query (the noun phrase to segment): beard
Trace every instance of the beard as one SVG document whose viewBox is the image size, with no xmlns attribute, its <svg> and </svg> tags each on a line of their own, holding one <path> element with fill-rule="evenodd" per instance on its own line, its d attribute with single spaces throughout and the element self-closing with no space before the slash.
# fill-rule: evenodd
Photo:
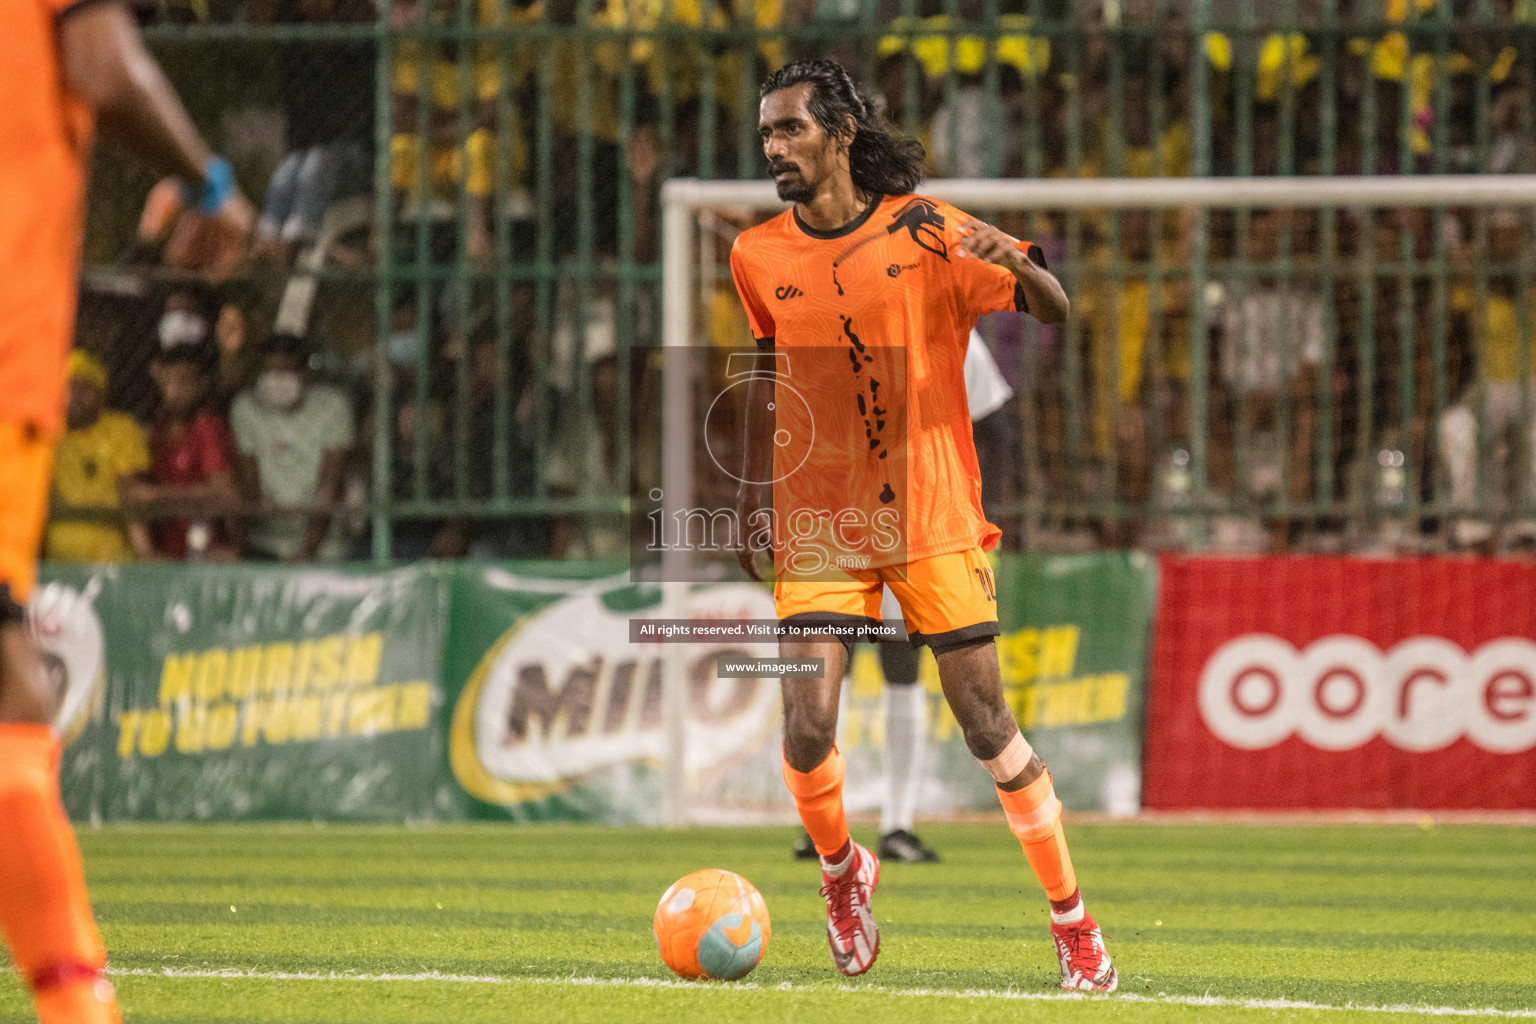
<svg viewBox="0 0 1536 1024">
<path fill-rule="evenodd" d="M 815 195 L 815 189 L 803 176 L 798 169 L 793 169 L 784 178 L 775 178 L 774 182 L 779 199 L 788 202 L 802 203 L 810 201 Z"/>
</svg>

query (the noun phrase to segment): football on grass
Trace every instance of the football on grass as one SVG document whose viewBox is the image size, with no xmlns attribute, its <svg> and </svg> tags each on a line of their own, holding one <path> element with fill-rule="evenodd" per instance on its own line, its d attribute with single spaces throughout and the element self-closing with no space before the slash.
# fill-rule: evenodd
<svg viewBox="0 0 1536 1024">
<path fill-rule="evenodd" d="M 661 957 L 670 969 L 687 980 L 703 977 L 719 980 L 738 980 L 756 968 L 767 949 L 771 933 L 770 918 L 762 896 L 749 881 L 732 872 L 715 868 L 690 873 L 670 886 L 662 896 L 653 920 L 653 929 Z"/>
</svg>

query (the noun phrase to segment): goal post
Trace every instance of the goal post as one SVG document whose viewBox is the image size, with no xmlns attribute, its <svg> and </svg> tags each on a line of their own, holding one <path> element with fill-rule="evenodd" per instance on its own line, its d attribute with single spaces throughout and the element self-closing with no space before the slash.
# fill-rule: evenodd
<svg viewBox="0 0 1536 1024">
<path fill-rule="evenodd" d="M 1307 270 L 1316 280 L 1327 274 L 1329 318 L 1356 317 L 1360 322 L 1324 324 L 1328 340 L 1316 373 L 1316 394 L 1278 400 L 1281 444 L 1305 417 L 1317 435 L 1298 463 L 1281 456 L 1279 495 L 1261 513 L 1335 515 L 1370 503 L 1347 495 L 1339 452 L 1346 442 L 1357 460 L 1375 441 L 1372 423 L 1434 436 L 1451 401 L 1454 358 L 1448 357 L 1445 325 L 1457 274 L 1465 275 L 1478 315 L 1467 317 L 1477 335 L 1465 348 L 1479 353 L 1473 376 L 1487 375 L 1487 296 L 1516 281 L 1519 295 L 1510 305 L 1519 333 L 1506 358 L 1523 382 L 1536 376 L 1531 344 L 1536 303 L 1536 255 L 1525 251 L 1536 199 L 1534 175 L 1095 179 L 934 179 L 917 190 L 978 214 L 1006 211 L 1071 216 L 1111 215 L 1113 259 L 1102 275 L 1118 282 L 1128 273 L 1118 250 L 1121 216 L 1137 211 L 1190 211 L 1185 221 L 1165 212 L 1155 224 L 1177 224 L 1187 244 L 1178 266 L 1159 265 L 1152 295 L 1177 276 L 1190 299 L 1183 314 L 1164 323 L 1154 309 L 1146 346 L 1184 346 L 1185 392 L 1179 421 L 1189 484 L 1187 547 L 1202 547 L 1213 421 L 1225 429 L 1224 412 L 1212 408 L 1212 329 L 1223 309 L 1214 298 L 1225 280 L 1242 296 L 1255 280 L 1295 270 L 1290 219 L 1277 255 L 1247 263 L 1247 217 L 1258 211 L 1316 211 L 1331 262 L 1325 271 Z M 704 211 L 729 208 L 764 213 L 785 208 L 770 181 L 710 181 L 677 177 L 662 187 L 662 333 L 666 350 L 703 345 L 699 276 L 710 262 L 699 246 Z M 685 362 L 665 360 L 661 417 L 663 514 L 669 518 L 692 503 L 695 411 Z M 686 695 L 679 645 L 666 645 L 667 759 L 663 821 L 675 825 L 687 822 L 684 768 Z M 1536 432 L 1514 431 L 1514 503 L 1536 523 Z M 1414 516 L 1448 516 L 1448 506 L 1432 495 L 1450 489 L 1427 479 L 1444 468 L 1410 453 L 1406 471 Z M 1083 432 L 1108 435 L 1107 476 L 1115 478 L 1134 444 L 1079 411 L 1065 429 L 1075 448 L 1049 453 L 1046 462 L 1084 448 Z M 1496 213 L 1515 218 L 1522 231 L 1518 254 L 1499 260 L 1487 225 Z M 1243 422 L 1219 446 L 1243 488 L 1249 485 Z M 1154 503 L 1148 486 L 1102 503 L 1107 514 L 1134 516 Z M 1288 281 L 1282 285 L 1281 370 L 1294 358 Z M 1236 253 L 1211 251 L 1213 212 L 1231 211 L 1227 237 L 1236 239 Z M 1298 465 L 1309 474 L 1312 491 L 1303 503 L 1289 499 L 1286 481 Z M 1491 509 L 1485 458 L 1477 461 L 1475 511 Z M 1117 351 L 1096 386 L 1113 394 L 1127 358 Z M 687 579 L 686 550 L 664 554 L 664 579 Z M 1487 399 L 1477 399 L 1477 446 L 1492 443 Z M 1343 399 L 1330 390 L 1340 359 L 1357 375 Z M 1409 228 L 1371 244 L 1380 223 L 1428 225 L 1416 241 Z M 687 583 L 667 583 L 669 614 L 682 618 Z M 1536 398 L 1520 387 L 1517 422 L 1536 424 Z M 1141 425 L 1143 448 L 1170 429 L 1149 412 Z M 1346 315 L 1333 301 L 1335 280 L 1360 298 Z M 1070 372 L 1082 375 L 1084 357 L 1068 341 L 1059 347 Z M 1353 212 L 1348 245 L 1342 243 L 1336 214 Z M 1404 284 L 1387 299 L 1376 293 L 1375 282 L 1396 279 Z M 1469 211 L 1460 237 L 1448 211 Z M 1066 246 L 1066 275 L 1084 250 Z M 1415 316 L 1427 321 L 1424 341 L 1415 343 Z M 1219 374 L 1242 376 L 1229 357 Z M 1421 436 L 1411 443 L 1426 451 L 1438 442 Z M 1217 267 L 1237 267 L 1230 279 L 1212 275 Z M 1425 410 L 1410 424 L 1416 400 Z M 1417 219 L 1387 215 L 1418 210 Z M 1049 496 L 1029 498 L 1051 507 Z M 1474 263 L 1454 263 L 1457 252 Z"/>
<path fill-rule="evenodd" d="M 1051 211 L 1169 209 L 1351 209 L 1536 207 L 1535 175 L 1433 175 L 1411 176 L 1095 179 L 936 179 L 925 182 L 919 191 L 965 209 Z M 665 347 L 685 347 L 695 343 L 695 249 L 698 212 L 710 208 L 733 207 L 765 212 L 785 208 L 770 181 L 709 181 L 677 177 L 663 184 L 663 338 Z M 668 442 L 686 436 L 690 408 L 671 402 L 683 393 L 668 390 L 663 431 Z M 678 450 L 670 443 L 664 447 L 663 465 L 685 474 Z M 1199 281 L 1208 260 L 1198 244 L 1189 271 Z M 1190 354 L 1199 363 L 1203 347 L 1195 345 Z M 1201 423 L 1194 423 L 1190 432 L 1199 437 Z M 685 487 L 676 491 L 680 501 L 686 497 Z"/>
</svg>

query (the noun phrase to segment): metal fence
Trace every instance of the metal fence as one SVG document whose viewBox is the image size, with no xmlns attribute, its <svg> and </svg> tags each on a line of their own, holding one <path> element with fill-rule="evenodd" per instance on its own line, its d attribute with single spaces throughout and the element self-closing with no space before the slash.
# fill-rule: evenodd
<svg viewBox="0 0 1536 1024">
<path fill-rule="evenodd" d="M 783 60 L 813 54 L 841 59 L 897 125 L 926 143 L 933 176 L 1026 178 L 1533 173 L 1536 25 L 1529 0 L 1106 1 L 1088 6 L 1055 0 L 550 0 L 526 4 L 497 0 L 165 0 L 145 16 L 146 34 L 168 73 L 265 214 L 257 257 L 241 278 L 213 293 L 158 266 L 155 248 L 134 241 L 134 215 L 149 181 L 105 151 L 98 157 L 90 212 L 80 341 L 110 363 L 115 404 L 148 418 L 157 399 L 149 374 L 166 308 L 193 310 L 218 347 L 223 400 L 248 384 L 260 339 L 278 331 L 312 338 L 316 372 L 349 390 L 358 427 L 347 502 L 354 554 L 615 555 L 626 549 L 628 496 L 659 477 L 660 384 L 656 362 L 631 354 L 660 342 L 659 187 L 668 177 L 758 178 L 763 170 L 755 120 L 757 82 Z M 988 505 L 1012 545 L 1438 546 L 1482 542 L 1530 516 L 1530 286 L 1528 209 L 1385 209 L 992 211 L 1009 231 L 1041 241 L 1068 283 L 1078 311 L 1063 332 L 985 326 L 1016 395 L 996 436 L 979 434 L 994 479 Z M 747 336 L 725 272 L 708 271 L 716 285 L 699 295 L 699 339 L 737 345 Z M 744 217 L 722 209 L 705 216 L 717 271 Z M 1301 336 L 1321 333 L 1316 357 L 1301 354 Z M 1283 344 L 1257 329 L 1278 315 Z M 1210 268 L 1194 292 L 1193 262 Z"/>
</svg>

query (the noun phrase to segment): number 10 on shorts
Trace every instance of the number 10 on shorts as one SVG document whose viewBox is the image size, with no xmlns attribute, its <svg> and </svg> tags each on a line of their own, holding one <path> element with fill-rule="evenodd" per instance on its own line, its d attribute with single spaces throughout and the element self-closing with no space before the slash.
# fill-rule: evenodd
<svg viewBox="0 0 1536 1024">
<path fill-rule="evenodd" d="M 991 568 L 978 567 L 974 570 L 988 601 L 995 602 L 996 598 L 995 580 Z"/>
</svg>

